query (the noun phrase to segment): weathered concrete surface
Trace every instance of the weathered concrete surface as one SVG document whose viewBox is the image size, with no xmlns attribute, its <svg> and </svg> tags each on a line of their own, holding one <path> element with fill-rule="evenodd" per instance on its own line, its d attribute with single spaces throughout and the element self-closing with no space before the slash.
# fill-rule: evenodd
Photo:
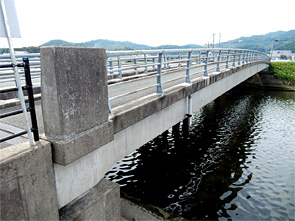
<svg viewBox="0 0 295 221">
<path fill-rule="evenodd" d="M 113 220 L 111 221 L 121 220 L 120 195 L 120 187 L 119 185 L 105 179 L 102 179 L 99 183 L 88 191 L 81 197 L 75 200 L 59 210 L 60 220 Z"/>
<path fill-rule="evenodd" d="M 93 48 L 56 47 L 55 47 L 41 47 L 42 76 L 41 80 L 42 84 L 42 101 L 45 132 L 46 136 L 51 137 L 57 140 L 63 140 L 96 126 L 101 123 L 107 121 L 108 117 L 108 111 L 107 98 L 108 93 L 107 89 L 106 66 L 105 67 L 106 56 L 105 49 Z"/>
<path fill-rule="evenodd" d="M 193 101 L 193 111 L 197 110 L 222 94 L 268 66 L 266 63 L 255 63 L 234 68 L 221 73 L 213 73 L 210 77 L 198 79 L 189 84 L 183 84 L 165 91 L 165 95 L 152 95 L 139 101 L 133 101 L 131 106 L 126 105 L 114 109 L 115 114 L 112 118 L 114 126 L 114 140 L 66 166 L 54 164 L 59 207 L 62 207 L 98 183 L 112 166 L 116 162 L 121 159 L 174 125 L 183 120 L 188 112 L 188 102 L 186 96 L 191 94 Z M 69 183 L 71 183 L 71 188 L 67 188 Z"/>
<path fill-rule="evenodd" d="M 113 133 L 112 126 L 108 121 L 108 104 L 107 102 L 108 96 L 106 66 L 106 54 L 105 49 L 93 48 L 55 47 L 42 47 L 41 50 L 42 75 L 41 79 L 42 89 L 42 106 L 45 134 L 48 140 L 53 144 L 54 162 L 59 164 L 66 165 L 87 154 L 107 143 L 113 140 Z M 95 139 L 98 137 L 102 139 Z"/>
<path fill-rule="evenodd" d="M 163 220 L 163 219 L 159 217 L 159 218 L 152 214 L 147 211 L 144 211 L 144 208 L 142 208 L 122 198 L 121 201 L 121 216 L 126 220 L 134 221 L 132 220 L 141 221 L 145 221 L 143 220 L 150 221 L 154 221 Z"/>
<path fill-rule="evenodd" d="M 30 146 L 28 142 L 21 143 L 17 145 L 10 146 L 0 150 L 0 168 L 1 204 L 1 220 L 59 220 L 58 211 L 57 195 L 56 193 L 51 155 L 51 150 L 50 143 L 40 140 L 33 150 Z"/>
<path fill-rule="evenodd" d="M 58 141 L 48 138 L 44 138 L 53 144 L 53 162 L 63 165 L 67 165 L 98 148 L 108 143 L 114 139 L 113 132 L 113 123 L 109 121 L 88 130 L 84 132 L 78 134 L 71 139 L 64 141 Z"/>
</svg>

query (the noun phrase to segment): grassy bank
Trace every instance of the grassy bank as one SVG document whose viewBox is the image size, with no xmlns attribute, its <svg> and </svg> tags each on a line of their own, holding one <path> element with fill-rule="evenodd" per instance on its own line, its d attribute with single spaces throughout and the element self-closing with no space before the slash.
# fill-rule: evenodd
<svg viewBox="0 0 295 221">
<path fill-rule="evenodd" d="M 270 75 L 274 75 L 276 78 L 281 80 L 290 84 L 294 84 L 295 82 L 295 62 L 273 62 L 272 64 L 271 62 L 269 69 L 269 73 Z"/>
</svg>

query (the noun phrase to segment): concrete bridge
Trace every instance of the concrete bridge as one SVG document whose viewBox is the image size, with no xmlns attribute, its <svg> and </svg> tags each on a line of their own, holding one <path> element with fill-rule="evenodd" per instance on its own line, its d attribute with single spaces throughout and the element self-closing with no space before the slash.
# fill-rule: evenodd
<svg viewBox="0 0 295 221">
<path fill-rule="evenodd" d="M 41 79 L 42 110 L 44 129 L 41 141 L 37 142 L 32 149 L 27 142 L 1 149 L 1 219 L 47 219 L 51 220 L 64 219 L 73 219 L 120 220 L 120 208 L 119 189 L 117 185 L 103 179 L 105 173 L 111 168 L 113 164 L 176 124 L 189 117 L 197 110 L 255 74 L 268 67 L 269 59 L 265 54 L 259 52 L 239 49 L 197 49 L 115 52 L 107 52 L 103 49 L 62 47 L 46 47 L 41 49 L 42 81 Z"/>
</svg>

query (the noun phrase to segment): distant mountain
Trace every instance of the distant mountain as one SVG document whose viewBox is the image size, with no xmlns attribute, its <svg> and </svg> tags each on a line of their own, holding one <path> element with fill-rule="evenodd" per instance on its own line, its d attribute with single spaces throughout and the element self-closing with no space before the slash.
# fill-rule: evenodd
<svg viewBox="0 0 295 221">
<path fill-rule="evenodd" d="M 82 43 L 74 43 L 61 40 L 52 40 L 40 46 L 68 46 L 87 47 L 91 47 L 104 48 L 108 51 L 121 50 L 140 50 L 159 49 L 171 49 L 192 48 L 198 48 L 203 47 L 198 45 L 192 44 L 182 46 L 174 45 L 164 45 L 156 47 L 154 47 L 142 44 L 138 44 L 127 41 L 116 41 L 101 39 L 97 39 L 99 40 L 94 40 Z"/>
<path fill-rule="evenodd" d="M 273 42 L 273 50 L 290 50 L 295 53 L 295 30 L 291 30 L 289 31 L 281 31 L 273 32 L 263 35 L 255 35 L 248 37 L 243 37 L 225 42 L 215 44 L 215 48 L 236 48 L 257 50 L 262 52 L 269 53 L 271 49 Z M 204 47 L 199 45 L 193 44 L 189 44 L 181 46 L 177 45 L 165 45 L 154 47 L 142 44 L 138 44 L 127 41 L 115 41 L 103 39 L 94 40 L 80 43 L 75 43 L 69 42 L 62 40 L 52 40 L 40 46 L 64 46 L 87 47 L 93 47 L 104 48 L 108 51 L 121 50 L 138 50 L 161 49 L 177 49 L 200 48 Z M 22 48 L 15 48 L 16 52 L 17 51 L 40 52 L 39 47 L 24 47 Z M 8 51 L 8 49 L 4 48 L 0 48 L 0 54 Z"/>
<path fill-rule="evenodd" d="M 240 38 L 221 43 L 215 45 L 215 47 L 226 48 L 235 48 L 248 49 L 257 50 L 262 52 L 269 53 L 271 49 L 273 42 L 273 50 L 290 50 L 294 52 L 295 52 L 295 30 L 292 30 L 288 31 L 281 31 L 273 32 L 263 35 L 255 35 L 248 37 L 240 37 Z"/>
<path fill-rule="evenodd" d="M 101 39 L 97 39 L 99 40 L 94 40 L 81 43 L 74 43 L 61 40 L 52 40 L 40 46 L 68 46 L 85 47 L 89 47 L 104 48 L 108 51 L 119 50 L 147 50 L 152 48 L 152 47 L 145 45 L 141 44 L 137 44 L 127 41 L 116 41 Z"/>
</svg>

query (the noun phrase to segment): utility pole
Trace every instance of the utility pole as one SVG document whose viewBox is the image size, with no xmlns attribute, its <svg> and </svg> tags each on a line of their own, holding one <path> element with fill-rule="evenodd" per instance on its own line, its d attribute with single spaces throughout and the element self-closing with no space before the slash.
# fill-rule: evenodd
<svg viewBox="0 0 295 221">
<path fill-rule="evenodd" d="M 272 59 L 273 49 L 274 41 L 277 42 L 279 41 L 277 39 L 273 39 L 272 42 L 272 44 L 270 54 L 270 61 Z"/>
<path fill-rule="evenodd" d="M 215 46 L 215 36 L 217 33 L 213 33 L 213 49 Z M 219 35 L 219 44 L 221 41 L 221 33 L 218 33 Z"/>
</svg>

